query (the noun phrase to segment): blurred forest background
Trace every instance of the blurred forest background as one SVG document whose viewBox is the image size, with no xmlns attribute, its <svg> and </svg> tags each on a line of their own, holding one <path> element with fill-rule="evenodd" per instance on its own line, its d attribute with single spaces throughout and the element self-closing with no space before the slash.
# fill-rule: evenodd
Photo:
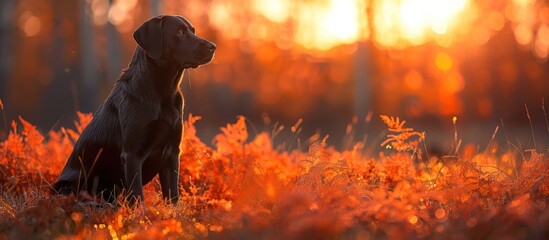
<svg viewBox="0 0 549 240">
<path fill-rule="evenodd" d="M 353 131 L 360 138 L 366 132 L 380 133 L 378 114 L 396 115 L 409 120 L 409 125 L 420 131 L 426 130 L 428 141 L 436 145 L 439 139 L 453 139 L 452 117 L 458 116 L 457 129 L 465 141 L 487 144 L 496 126 L 500 127 L 499 137 L 531 146 L 533 131 L 537 140 L 549 140 L 549 131 L 543 109 L 543 100 L 549 98 L 549 0 L 171 0 L 1 0 L 0 5 L 0 94 L 7 119 L 14 119 L 20 115 L 47 133 L 48 129 L 72 126 L 75 111 L 94 112 L 108 94 L 121 71 L 128 63 L 136 47 L 132 34 L 134 29 L 146 19 L 159 14 L 177 14 L 187 17 L 197 28 L 197 34 L 215 42 L 218 47 L 215 59 L 211 64 L 189 72 L 182 84 L 186 102 L 185 112 L 204 117 L 197 125 L 200 134 L 207 143 L 219 127 L 234 121 L 237 115 L 245 115 L 257 130 L 269 129 L 277 121 L 289 127 L 302 117 L 303 136 L 307 137 L 318 130 L 331 135 L 330 141 L 340 147 L 348 126 L 356 115 Z M 6 137 L 5 129 L 0 127 L 0 138 Z M 531 131 L 528 115 L 534 127 Z"/>
</svg>

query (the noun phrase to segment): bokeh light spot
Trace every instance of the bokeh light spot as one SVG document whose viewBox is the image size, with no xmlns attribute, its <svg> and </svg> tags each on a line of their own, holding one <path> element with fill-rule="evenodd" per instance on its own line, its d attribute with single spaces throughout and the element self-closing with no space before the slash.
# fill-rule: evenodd
<svg viewBox="0 0 549 240">
<path fill-rule="evenodd" d="M 436 56 L 435 62 L 438 69 L 445 72 L 450 70 L 452 67 L 453 63 L 452 59 L 447 53 L 443 52 L 439 52 Z"/>
<path fill-rule="evenodd" d="M 418 221 L 418 217 L 414 215 L 413 215 L 409 217 L 408 220 L 411 224 L 416 224 Z"/>
<path fill-rule="evenodd" d="M 31 37 L 36 35 L 40 32 L 42 25 L 41 21 L 39 18 L 28 11 L 27 11 L 23 13 L 19 19 L 20 28 L 21 28 L 26 36 Z"/>
</svg>

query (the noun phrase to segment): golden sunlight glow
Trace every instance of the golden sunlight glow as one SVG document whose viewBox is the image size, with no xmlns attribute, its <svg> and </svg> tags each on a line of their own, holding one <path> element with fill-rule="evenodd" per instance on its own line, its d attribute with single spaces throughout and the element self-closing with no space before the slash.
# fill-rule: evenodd
<svg viewBox="0 0 549 240">
<path fill-rule="evenodd" d="M 375 0 L 371 1 L 361 0 L 322 0 L 314 1 L 298 0 L 294 1 L 286 0 L 250 0 L 251 12 L 248 12 L 240 6 L 236 6 L 229 1 L 213 0 L 211 6 L 210 23 L 227 39 L 266 39 L 273 40 L 278 43 L 282 37 L 284 41 L 288 40 L 309 49 L 327 50 L 342 44 L 350 44 L 369 39 L 372 34 L 376 43 L 383 47 L 401 48 L 412 45 L 420 45 L 434 40 L 443 47 L 448 47 L 452 44 L 454 35 L 469 31 L 471 20 L 477 16 L 476 5 L 470 0 Z M 495 13 L 490 16 L 488 28 L 498 31 L 504 26 L 503 14 Z M 491 35 L 485 34 L 479 37 L 479 42 L 485 42 Z M 372 23 L 367 22 L 371 19 Z"/>
<path fill-rule="evenodd" d="M 407 45 L 407 44 L 416 45 L 422 44 L 433 38 L 433 35 L 443 35 L 449 33 L 451 29 L 459 24 L 458 19 L 460 15 L 465 13 L 469 5 L 469 0 L 386 0 L 376 2 L 374 6 L 374 22 L 376 33 L 376 42 L 384 46 Z"/>
<path fill-rule="evenodd" d="M 399 49 L 426 44 L 437 44 L 445 49 L 464 41 L 483 46 L 498 32 L 506 28 L 512 29 L 516 42 L 524 49 L 529 49 L 540 59 L 547 59 L 549 55 L 549 7 L 536 0 L 517 0 L 505 1 L 497 6 L 489 6 L 481 1 L 465 0 L 243 0 L 237 1 L 213 0 L 207 4 L 194 0 L 186 4 L 163 4 L 165 8 L 179 13 L 186 8 L 198 13 L 192 16 L 196 18 L 206 13 L 210 25 L 222 39 L 241 41 L 241 50 L 250 51 L 259 46 L 259 41 L 274 42 L 279 49 L 289 49 L 297 45 L 307 49 L 326 51 L 340 45 L 352 44 L 370 39 L 379 48 Z M 89 5 L 91 16 L 96 25 L 101 26 L 109 22 L 115 25 L 120 32 L 127 32 L 136 27 L 132 13 L 143 9 L 138 0 L 85 0 Z M 38 33 L 41 27 L 39 18 L 27 17 L 18 24 L 27 36 L 32 36 Z M 410 81 L 410 88 L 418 87 L 419 81 Z"/>
<path fill-rule="evenodd" d="M 230 1 L 214 0 L 211 5 L 210 23 L 219 31 L 222 36 L 228 39 L 245 39 L 284 38 L 275 40 L 279 46 L 288 45 L 283 43 L 289 39 L 294 42 L 309 49 L 327 50 L 335 46 L 343 44 L 351 44 L 368 38 L 366 7 L 366 0 L 336 0 L 314 1 L 266 0 L 252 0 L 252 12 L 265 18 L 263 21 L 255 19 L 242 21 L 251 17 L 241 6 L 234 6 Z M 291 36 L 272 34 L 281 28 L 273 27 L 272 22 L 283 26 L 284 31 L 291 31 Z M 248 34 L 243 38 L 242 33 Z"/>
<path fill-rule="evenodd" d="M 297 22 L 298 26 L 295 38 L 296 42 L 308 48 L 315 48 L 325 50 L 340 44 L 348 44 L 353 43 L 362 38 L 367 33 L 366 29 L 367 23 L 366 15 L 364 13 L 366 9 L 364 1 L 350 0 L 328 0 L 330 1 L 308 2 L 297 3 Z"/>
<path fill-rule="evenodd" d="M 272 21 L 277 23 L 281 23 L 285 21 L 289 18 L 289 14 L 290 0 L 254 0 L 254 6 L 255 10 L 256 10 L 268 19 Z"/>
</svg>

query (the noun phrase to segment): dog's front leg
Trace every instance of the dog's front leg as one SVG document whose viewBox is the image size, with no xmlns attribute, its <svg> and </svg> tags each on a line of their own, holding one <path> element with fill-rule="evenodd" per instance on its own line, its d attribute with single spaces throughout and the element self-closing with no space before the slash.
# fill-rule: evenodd
<svg viewBox="0 0 549 240">
<path fill-rule="evenodd" d="M 166 165 L 160 170 L 159 175 L 162 192 L 164 199 L 170 200 L 172 204 L 177 204 L 179 197 L 179 152 L 175 152 L 169 154 Z"/>
<path fill-rule="evenodd" d="M 125 187 L 129 192 L 129 200 L 132 205 L 135 202 L 142 201 L 144 198 L 142 186 L 142 168 L 143 162 L 141 157 L 136 154 L 128 153 L 123 153 L 124 169 L 125 179 Z"/>
</svg>

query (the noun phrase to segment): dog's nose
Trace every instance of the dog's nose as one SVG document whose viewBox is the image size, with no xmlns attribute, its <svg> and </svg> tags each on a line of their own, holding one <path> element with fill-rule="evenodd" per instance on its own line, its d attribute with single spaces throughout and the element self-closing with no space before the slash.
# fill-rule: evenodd
<svg viewBox="0 0 549 240">
<path fill-rule="evenodd" d="M 210 42 L 207 47 L 211 52 L 214 52 L 216 49 L 216 45 L 215 44 Z"/>
</svg>

